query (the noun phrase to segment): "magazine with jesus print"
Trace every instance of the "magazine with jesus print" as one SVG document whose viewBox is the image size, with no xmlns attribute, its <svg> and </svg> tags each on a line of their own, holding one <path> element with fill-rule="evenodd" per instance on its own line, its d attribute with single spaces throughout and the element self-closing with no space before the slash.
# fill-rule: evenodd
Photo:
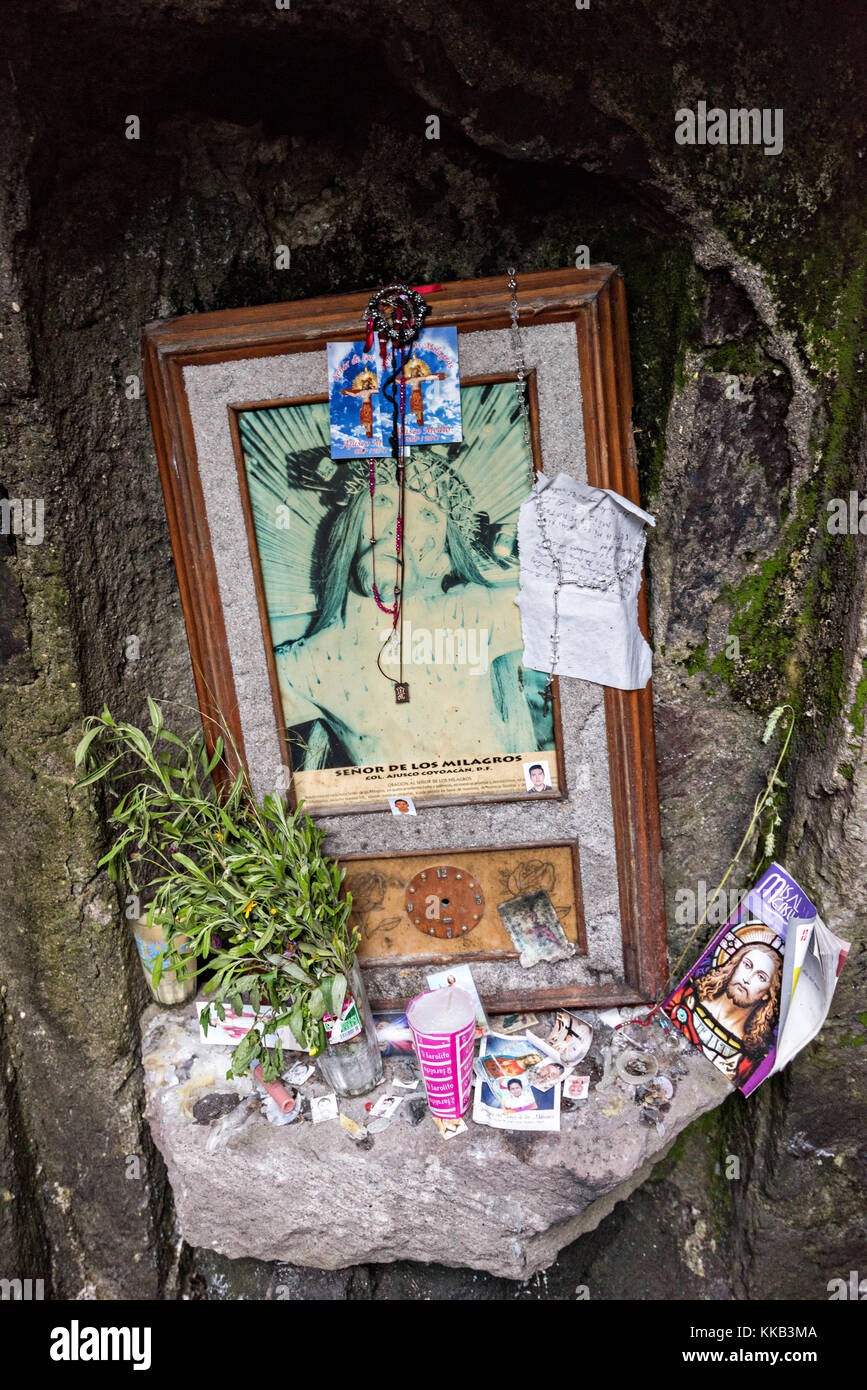
<svg viewBox="0 0 867 1390">
<path fill-rule="evenodd" d="M 770 1074 L 782 1068 L 817 1034 L 827 1016 L 840 970 L 850 947 L 826 927 L 810 899 L 785 870 L 773 862 L 731 915 L 701 957 L 662 1006 L 664 1016 L 748 1096 Z"/>
</svg>

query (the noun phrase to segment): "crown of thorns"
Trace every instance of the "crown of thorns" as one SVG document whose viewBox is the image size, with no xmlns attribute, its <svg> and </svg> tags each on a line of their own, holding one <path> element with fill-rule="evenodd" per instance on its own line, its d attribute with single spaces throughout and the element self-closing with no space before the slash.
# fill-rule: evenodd
<svg viewBox="0 0 867 1390">
<path fill-rule="evenodd" d="M 406 482 L 408 487 L 424 496 L 449 515 L 467 539 L 472 539 L 478 525 L 472 492 L 446 462 L 435 456 L 412 453 L 406 466 Z M 369 461 L 365 459 L 351 459 L 341 466 L 346 475 L 345 490 L 347 502 L 369 486 Z"/>
</svg>

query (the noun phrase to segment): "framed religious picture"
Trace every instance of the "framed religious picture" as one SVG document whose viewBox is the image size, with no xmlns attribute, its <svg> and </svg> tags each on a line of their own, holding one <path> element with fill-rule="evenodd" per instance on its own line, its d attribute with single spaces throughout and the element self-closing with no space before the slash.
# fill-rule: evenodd
<svg viewBox="0 0 867 1390">
<path fill-rule="evenodd" d="M 367 334 L 368 293 L 193 316 L 149 325 L 144 335 L 147 392 L 199 699 L 207 731 L 217 714 L 246 769 L 257 794 L 279 789 L 326 827 L 326 847 L 345 863 L 371 996 L 383 1005 L 423 990 L 431 966 L 470 961 L 489 1009 L 642 1002 L 665 982 L 665 938 L 650 684 L 628 690 L 534 668 L 518 544 L 520 510 L 537 479 L 608 489 L 637 513 L 638 492 L 630 425 L 631 397 L 623 284 L 612 267 L 426 286 L 423 326 L 405 351 Z M 646 636 L 646 610 L 638 565 L 631 600 Z M 561 630 L 533 622 L 535 647 L 561 641 Z"/>
<path fill-rule="evenodd" d="M 527 793 L 557 796 L 562 784 L 562 736 L 556 700 L 544 704 L 545 675 L 522 664 L 516 524 L 538 463 L 515 406 L 515 378 L 490 374 L 460 378 L 461 441 L 410 446 L 406 470 L 401 616 L 399 633 L 373 592 L 377 572 L 387 575 L 395 563 L 399 491 L 387 459 L 331 456 L 329 396 L 232 404 L 229 418 L 284 760 L 290 793 L 313 814 L 357 812 L 404 793 L 416 807 L 523 798 Z M 386 677 L 400 673 L 399 635 L 403 641 L 403 671 L 411 697 L 398 706 Z M 419 417 L 434 398 L 418 405 Z"/>
</svg>

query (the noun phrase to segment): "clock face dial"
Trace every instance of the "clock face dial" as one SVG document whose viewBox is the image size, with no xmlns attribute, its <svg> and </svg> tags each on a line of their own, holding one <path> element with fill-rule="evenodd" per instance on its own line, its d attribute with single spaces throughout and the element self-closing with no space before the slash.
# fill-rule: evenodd
<svg viewBox="0 0 867 1390">
<path fill-rule="evenodd" d="M 449 940 L 464 936 L 478 924 L 484 912 L 484 897 L 480 886 L 476 879 L 463 870 L 447 865 L 432 865 L 416 874 L 406 886 L 405 905 L 407 913 L 414 926 L 423 934 Z"/>
</svg>

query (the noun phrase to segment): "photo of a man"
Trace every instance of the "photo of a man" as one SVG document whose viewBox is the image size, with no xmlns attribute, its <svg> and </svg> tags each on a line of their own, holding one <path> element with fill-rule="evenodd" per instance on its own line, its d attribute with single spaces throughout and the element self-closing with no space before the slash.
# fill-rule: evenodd
<svg viewBox="0 0 867 1390">
<path fill-rule="evenodd" d="M 565 1067 L 562 1063 L 548 1062 L 536 1067 L 532 1078 L 533 1084 L 541 1083 L 550 1084 L 555 1084 L 563 1078 L 565 1071 Z"/>
<path fill-rule="evenodd" d="M 552 789 L 547 763 L 538 762 L 524 765 L 524 771 L 528 794 L 537 793 Z"/>
<path fill-rule="evenodd" d="M 538 1108 L 531 1088 L 525 1085 L 521 1078 L 512 1078 L 498 1083 L 500 1098 L 505 1110 L 519 1111 L 534 1110 Z"/>
</svg>

